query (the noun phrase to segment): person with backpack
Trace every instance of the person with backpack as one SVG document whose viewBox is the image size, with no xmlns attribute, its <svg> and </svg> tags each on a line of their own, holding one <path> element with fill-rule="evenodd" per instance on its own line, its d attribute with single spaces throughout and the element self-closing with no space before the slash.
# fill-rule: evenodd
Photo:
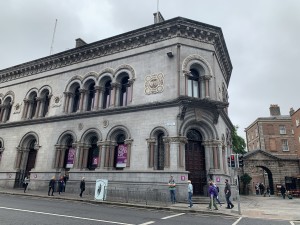
<svg viewBox="0 0 300 225">
<path fill-rule="evenodd" d="M 222 205 L 219 199 L 219 187 L 215 184 L 217 183 L 213 183 L 214 187 L 217 191 L 216 201 L 217 201 L 220 206 L 221 208 L 222 206 Z"/>
<path fill-rule="evenodd" d="M 217 194 L 218 196 L 217 190 L 214 186 L 213 182 L 210 182 L 209 185 L 208 191 L 210 198 L 210 202 L 208 208 L 208 209 L 212 210 L 212 205 L 213 205 L 215 210 L 218 210 L 218 208 L 216 204 L 216 200 Z"/>
</svg>

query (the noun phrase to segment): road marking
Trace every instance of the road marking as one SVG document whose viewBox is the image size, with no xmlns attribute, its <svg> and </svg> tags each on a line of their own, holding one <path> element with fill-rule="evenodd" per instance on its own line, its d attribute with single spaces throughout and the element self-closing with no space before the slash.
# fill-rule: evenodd
<svg viewBox="0 0 300 225">
<path fill-rule="evenodd" d="M 239 222 L 243 217 L 241 217 L 236 221 L 231 225 L 237 225 Z"/>
<path fill-rule="evenodd" d="M 292 220 L 291 222 L 290 220 L 291 225 L 295 225 Z"/>
<path fill-rule="evenodd" d="M 181 214 L 177 214 L 169 216 L 162 218 L 160 219 L 167 219 L 179 216 L 186 214 L 184 213 L 179 213 Z"/>
<path fill-rule="evenodd" d="M 151 221 L 141 224 L 138 225 L 147 225 L 155 223 L 155 221 Z"/>
<path fill-rule="evenodd" d="M 133 225 L 135 224 L 130 224 L 119 222 L 109 221 L 96 219 L 80 217 L 65 215 L 50 213 L 35 211 L 27 210 L 12 208 L 4 207 L 0 207 L 0 209 L 4 209 L 17 211 L 33 213 L 47 215 L 55 216 L 59 217 L 63 217 L 77 219 L 93 221 L 108 223 L 114 224 L 127 225 Z"/>
</svg>

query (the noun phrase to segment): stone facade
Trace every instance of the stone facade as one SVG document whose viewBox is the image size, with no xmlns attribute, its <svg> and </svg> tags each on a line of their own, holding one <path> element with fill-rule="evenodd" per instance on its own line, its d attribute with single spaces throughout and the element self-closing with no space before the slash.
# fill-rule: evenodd
<svg viewBox="0 0 300 225">
<path fill-rule="evenodd" d="M 227 88 L 229 84 L 232 67 L 221 29 L 216 27 L 179 17 L 169 20 L 160 20 L 149 26 L 90 44 L 78 39 L 76 48 L 9 68 L 0 71 L 0 153 L 1 157 L 0 170 L 0 186 L 18 187 L 27 173 L 31 176 L 30 189 L 47 189 L 49 178 L 69 174 L 68 191 L 77 191 L 81 176 L 86 177 L 88 189 L 92 194 L 96 179 L 108 179 L 109 187 L 122 188 L 156 189 L 167 192 L 166 184 L 171 173 L 178 184 L 178 194 L 185 197 L 186 182 L 189 177 L 196 184 L 198 194 L 205 194 L 207 179 L 216 179 L 223 184 L 224 179 L 231 175 L 226 162 L 227 157 L 231 152 L 231 131 L 233 127 L 227 114 L 228 100 Z M 201 163 L 203 168 L 196 167 Z"/>
</svg>

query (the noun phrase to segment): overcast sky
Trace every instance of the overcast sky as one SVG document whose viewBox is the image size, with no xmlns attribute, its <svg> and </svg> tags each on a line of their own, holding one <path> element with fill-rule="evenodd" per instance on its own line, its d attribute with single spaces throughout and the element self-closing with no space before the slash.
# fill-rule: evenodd
<svg viewBox="0 0 300 225">
<path fill-rule="evenodd" d="M 166 20 L 179 16 L 220 27 L 223 32 L 233 67 L 229 88 L 229 115 L 233 124 L 239 126 L 238 134 L 245 138 L 244 129 L 248 126 L 258 117 L 269 116 L 269 104 L 278 104 L 281 109 L 281 114 L 287 115 L 292 106 L 296 111 L 300 106 L 298 96 L 300 81 L 300 75 L 298 71 L 298 65 L 300 65 L 300 0 L 253 0 L 249 1 L 235 0 L 159 0 L 159 10 Z M 53 54 L 75 47 L 75 39 L 80 38 L 89 43 L 153 24 L 153 13 L 157 11 L 157 0 L 0 0 L 0 69 L 2 69 L 43 57 L 48 56 L 50 52 L 52 38 L 56 19 L 58 19 L 53 48 Z"/>
</svg>

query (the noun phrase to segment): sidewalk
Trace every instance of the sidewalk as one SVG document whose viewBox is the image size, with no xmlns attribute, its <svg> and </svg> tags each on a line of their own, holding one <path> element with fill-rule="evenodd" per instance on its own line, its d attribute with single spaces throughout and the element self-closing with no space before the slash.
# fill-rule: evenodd
<svg viewBox="0 0 300 225">
<path fill-rule="evenodd" d="M 57 192 L 52 196 L 48 196 L 47 191 L 43 192 L 38 191 L 34 191 L 28 190 L 25 194 L 22 189 L 6 189 L 0 188 L 0 194 L 22 195 L 39 197 L 44 198 L 52 198 L 69 200 L 78 201 L 90 202 L 96 204 L 110 204 L 134 207 L 157 209 L 161 209 L 173 211 L 186 212 L 193 212 L 206 214 L 210 214 L 239 217 L 239 216 L 260 218 L 281 219 L 296 221 L 296 220 L 300 221 L 300 198 L 288 199 L 283 199 L 277 196 L 273 197 L 253 196 L 241 196 L 240 206 L 241 210 L 241 215 L 239 215 L 238 210 L 238 202 L 234 200 L 233 204 L 236 206 L 232 209 L 225 209 L 226 205 L 224 203 L 220 208 L 218 204 L 219 210 L 211 210 L 207 209 L 208 204 L 194 204 L 193 208 L 188 208 L 188 204 L 181 203 L 177 203 L 173 205 L 165 206 L 158 206 L 141 204 L 123 203 L 119 202 L 99 201 L 94 200 L 94 196 L 90 195 L 85 195 L 80 199 L 79 194 L 69 193 L 63 193 L 62 192 L 60 196 Z"/>
</svg>

